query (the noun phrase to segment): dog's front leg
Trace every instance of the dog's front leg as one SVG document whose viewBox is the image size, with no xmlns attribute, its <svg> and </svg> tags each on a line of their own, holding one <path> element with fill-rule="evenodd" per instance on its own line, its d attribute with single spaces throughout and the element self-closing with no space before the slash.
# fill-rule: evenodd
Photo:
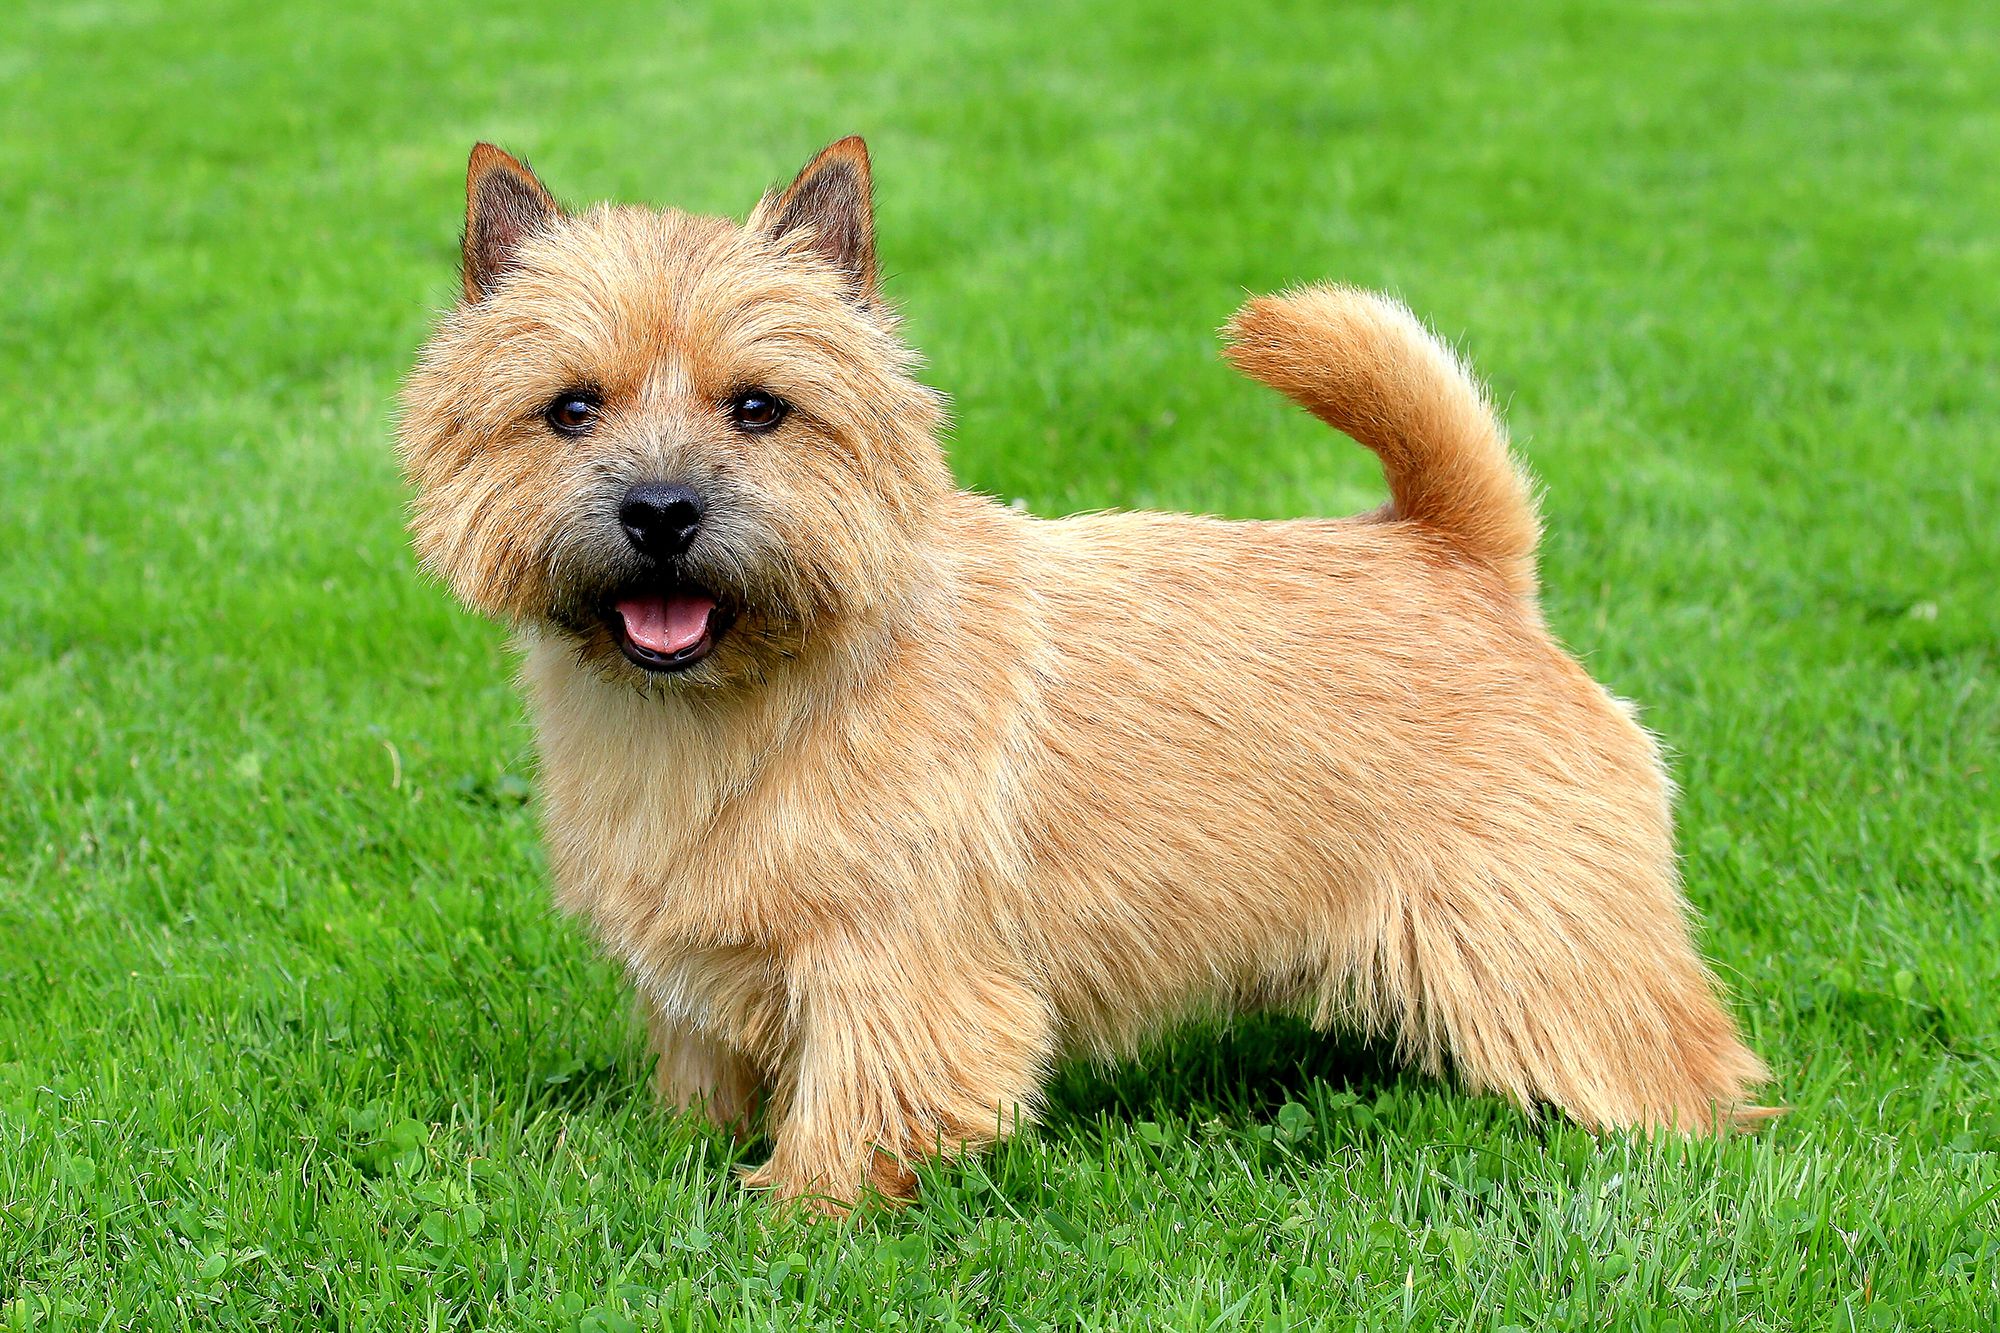
<svg viewBox="0 0 2000 1333">
<path fill-rule="evenodd" d="M 927 938 L 843 938 L 814 945 L 791 975 L 797 1024 L 792 1051 L 778 1085 L 771 1160 L 746 1178 L 746 1184 L 827 1212 L 840 1213 L 869 1191 L 889 1201 L 906 1201 L 915 1193 L 915 1165 L 936 1155 L 952 1156 L 990 1144 L 1032 1118 L 1053 1052 L 1055 1028 L 1045 999 L 992 957 L 935 934 Z"/>
<path fill-rule="evenodd" d="M 746 1138 L 761 1096 L 761 1079 L 741 1054 L 698 1032 L 681 1018 L 666 1012 L 650 998 L 646 1002 L 650 1046 L 655 1056 L 654 1086 L 663 1102 L 676 1110 L 700 1116 L 740 1138 Z"/>
</svg>

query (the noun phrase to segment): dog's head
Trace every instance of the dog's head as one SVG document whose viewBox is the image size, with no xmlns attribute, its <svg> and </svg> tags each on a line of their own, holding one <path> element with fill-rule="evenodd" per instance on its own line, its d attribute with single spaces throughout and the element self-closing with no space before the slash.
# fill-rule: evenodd
<svg viewBox="0 0 2000 1333">
<path fill-rule="evenodd" d="M 667 210 L 604 206 L 566 213 L 522 163 L 487 144 L 474 148 L 468 173 L 462 302 L 442 320 L 403 391 L 398 450 L 416 493 L 411 524 L 420 560 L 479 612 L 568 635 L 587 662 L 634 681 L 719 685 L 758 677 L 844 626 L 878 613 L 899 591 L 949 478 L 936 442 L 940 400 L 911 377 L 914 361 L 876 287 L 869 163 L 862 141 L 849 137 L 822 151 L 787 189 L 766 195 L 744 225 Z"/>
</svg>

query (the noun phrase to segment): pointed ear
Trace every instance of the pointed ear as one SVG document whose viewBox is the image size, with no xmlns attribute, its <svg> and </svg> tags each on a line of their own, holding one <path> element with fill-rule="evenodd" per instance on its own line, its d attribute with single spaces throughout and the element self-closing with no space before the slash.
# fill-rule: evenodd
<svg viewBox="0 0 2000 1333">
<path fill-rule="evenodd" d="M 516 264 L 515 251 L 528 236 L 550 225 L 561 216 L 561 207 L 526 166 L 496 146 L 482 142 L 473 147 L 468 165 L 466 222 L 463 237 L 463 287 L 466 300 L 478 302 L 502 274 Z"/>
<path fill-rule="evenodd" d="M 866 146 L 860 136 L 848 136 L 822 150 L 781 194 L 767 195 L 754 212 L 748 226 L 776 239 L 802 228 L 810 231 L 810 249 L 845 276 L 851 296 L 864 302 L 873 295 L 876 279 L 871 170 Z"/>
</svg>

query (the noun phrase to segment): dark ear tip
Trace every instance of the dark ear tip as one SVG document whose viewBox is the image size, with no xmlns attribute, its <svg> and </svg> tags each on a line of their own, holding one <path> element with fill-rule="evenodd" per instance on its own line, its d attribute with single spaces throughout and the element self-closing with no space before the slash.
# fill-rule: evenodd
<svg viewBox="0 0 2000 1333">
<path fill-rule="evenodd" d="M 496 168 L 510 168 L 518 172 L 523 170 L 522 165 L 510 154 L 490 142 L 480 141 L 472 147 L 468 160 L 468 176 L 477 177 Z"/>
<path fill-rule="evenodd" d="M 560 207 L 546 188 L 522 160 L 488 142 L 482 141 L 474 145 L 469 157 L 466 181 L 469 207 L 477 207 L 479 197 L 505 198 L 522 197 L 530 201 L 529 212 L 560 213 Z"/>
<path fill-rule="evenodd" d="M 858 135 L 849 135 L 833 142 L 820 152 L 808 169 L 838 164 L 844 164 L 867 174 L 870 166 L 870 156 L 864 139 Z"/>
</svg>

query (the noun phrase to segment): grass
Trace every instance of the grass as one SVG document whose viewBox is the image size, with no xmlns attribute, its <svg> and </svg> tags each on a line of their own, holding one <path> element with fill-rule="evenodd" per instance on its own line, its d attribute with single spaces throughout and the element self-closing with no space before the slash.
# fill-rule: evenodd
<svg viewBox="0 0 2000 1333">
<path fill-rule="evenodd" d="M 2000 23 L 1975 3 L 1446 6 L 966 6 L 496 5 L 464 20 L 404 0 L 362 13 L 264 4 L 50 3 L 0 12 L 0 746 L 0 1328 L 1451 1327 L 1986 1329 L 2000 1303 L 2000 546 L 1994 293 L 2000 290 Z M 532 760 L 502 636 L 416 577 L 402 537 L 386 407 L 432 312 L 450 298 L 462 155 L 481 136 L 526 151 L 560 192 L 737 212 L 824 141 L 858 129 L 876 150 L 883 257 L 935 382 L 957 401 L 952 459 L 966 484 L 1047 511 L 1152 504 L 1248 516 L 1351 511 L 1380 494 L 1370 459 L 1219 366 L 1210 333 L 1244 292 L 1325 276 L 1396 289 L 1463 343 L 1492 378 L 1548 494 L 1550 619 L 1676 753 L 1689 894 L 1789 1115 L 1763 1136 L 1688 1143 L 1590 1139 L 1271 1022 L 1188 1036 L 1127 1069 L 1065 1073 L 1049 1126 L 976 1167 L 935 1175 L 921 1208 L 832 1228 L 777 1223 L 731 1184 L 732 1147 L 647 1105 L 642 1051 L 615 973 L 547 906 L 529 793 Z"/>
</svg>

